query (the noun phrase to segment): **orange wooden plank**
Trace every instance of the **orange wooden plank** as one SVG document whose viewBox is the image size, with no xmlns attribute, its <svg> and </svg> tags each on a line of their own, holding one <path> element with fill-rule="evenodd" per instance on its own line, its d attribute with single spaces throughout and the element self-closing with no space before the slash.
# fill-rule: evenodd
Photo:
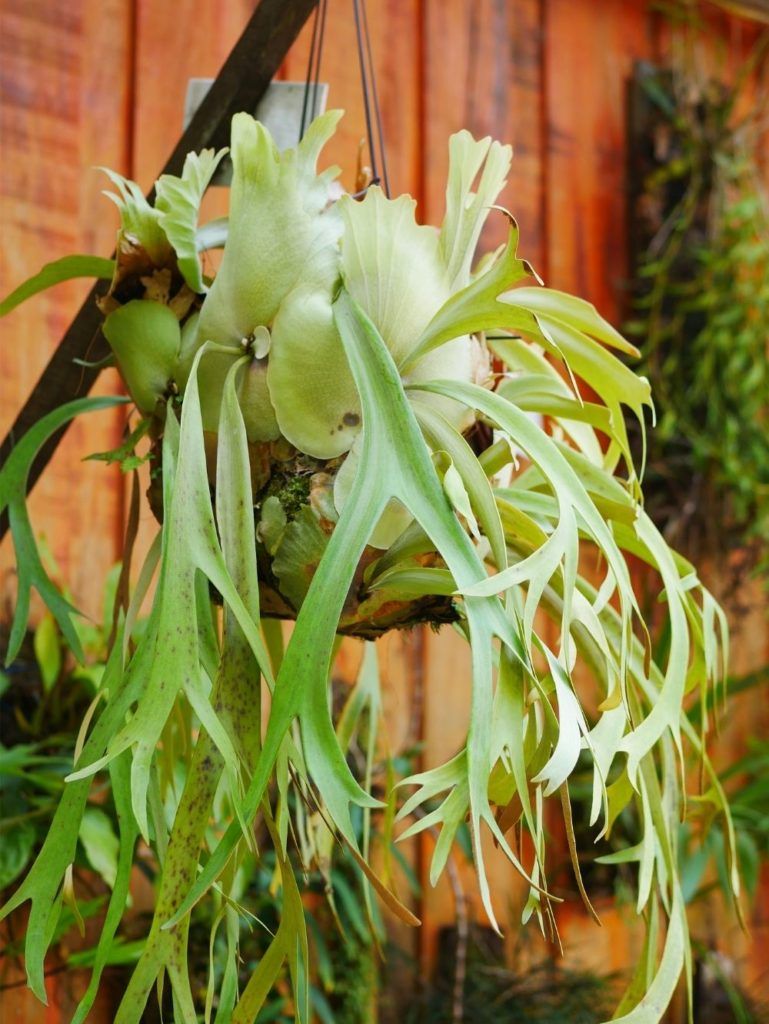
<svg viewBox="0 0 769 1024">
<path fill-rule="evenodd" d="M 125 172 L 129 154 L 126 115 L 130 93 L 131 5 L 119 0 L 78 0 L 65 6 L 52 0 L 24 4 L 0 0 L 0 143 L 3 152 L 0 161 L 0 293 L 5 294 L 47 261 L 74 252 L 109 253 L 117 223 L 100 191 L 103 181 L 93 165 L 105 163 Z M 104 413 L 74 424 L 31 501 L 34 528 L 45 535 L 79 605 L 92 614 L 99 614 L 104 573 L 118 556 L 117 529 L 122 501 L 120 470 L 80 461 L 88 453 L 113 447 L 119 438 L 120 413 Z M 0 377 L 0 431 L 4 434 L 87 291 L 88 284 L 63 285 L 13 312 L 0 326 L 2 370 Z M 0 556 L 3 599 L 13 600 L 13 562 L 11 541 L 5 541 Z M 108 373 L 100 384 L 102 391 L 116 388 L 115 374 Z"/>
<path fill-rule="evenodd" d="M 424 185 L 426 216 L 431 223 L 439 223 L 443 215 L 447 168 L 449 135 L 465 127 L 479 137 L 486 135 L 513 144 L 514 158 L 508 185 L 500 200 L 518 220 L 521 230 L 521 253 L 540 269 L 544 254 L 542 211 L 543 184 L 542 135 L 543 96 L 541 76 L 543 56 L 541 26 L 543 0 L 520 0 L 512 5 L 486 0 L 470 4 L 462 0 L 427 0 L 423 34 L 424 87 Z M 491 215 L 480 248 L 494 247 L 506 238 L 506 223 L 503 217 Z"/>
<path fill-rule="evenodd" d="M 652 43 L 647 3 L 636 0 L 618 4 L 610 0 L 575 3 L 564 0 L 547 0 L 545 26 L 547 45 L 545 86 L 547 107 L 547 194 L 546 198 L 547 284 L 574 292 L 596 303 L 601 313 L 617 324 L 621 321 L 627 270 L 625 166 L 626 162 L 625 90 L 635 59 L 650 57 Z"/>
<path fill-rule="evenodd" d="M 146 0 L 136 0 L 136 83 L 133 101 L 133 174 L 143 188 L 148 189 L 171 151 L 181 131 L 187 83 L 190 77 L 214 77 L 242 32 L 253 10 L 254 4 L 245 0 L 235 0 L 226 4 L 212 4 L 199 0 L 181 0 L 172 4 L 159 4 Z"/>
</svg>

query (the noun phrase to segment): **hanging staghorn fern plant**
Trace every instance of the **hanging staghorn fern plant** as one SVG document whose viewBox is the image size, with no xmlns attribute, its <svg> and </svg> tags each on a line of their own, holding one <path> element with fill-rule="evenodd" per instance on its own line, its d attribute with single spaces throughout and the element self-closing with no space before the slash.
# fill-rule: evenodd
<svg viewBox="0 0 769 1024">
<path fill-rule="evenodd" d="M 372 890 L 401 918 L 417 923 L 369 864 L 370 819 L 381 805 L 371 793 L 380 700 L 375 648 L 369 644 L 358 684 L 337 723 L 330 714 L 330 674 L 341 633 L 372 639 L 394 627 L 451 622 L 472 651 L 472 702 L 465 746 L 447 763 L 401 781 L 406 837 L 429 827 L 439 833 L 430 874 L 439 878 L 459 827 L 468 822 L 483 905 L 492 924 L 496 916 L 484 866 L 482 834 L 491 835 L 530 886 L 523 917 L 552 932 L 554 900 L 546 876 L 545 799 L 560 793 L 567 831 L 573 837 L 567 785 L 582 750 L 593 760 L 592 826 L 601 836 L 629 804 L 635 808 L 642 840 L 615 859 L 638 862 L 637 904 L 648 925 L 648 941 L 617 1017 L 640 1024 L 659 1020 L 691 956 L 676 862 L 676 829 L 683 812 L 682 758 L 686 748 L 703 758 L 704 806 L 721 817 L 730 849 L 734 846 L 728 808 L 697 728 L 682 711 L 687 692 L 715 685 L 726 658 L 723 616 L 689 564 L 669 549 L 643 510 L 622 407 L 642 422 L 650 388 L 617 357 L 638 354 L 587 302 L 544 287 L 517 253 L 518 231 L 511 217 L 507 245 L 475 261 L 476 242 L 510 170 L 511 148 L 461 131 L 451 139 L 445 219 L 440 229 L 416 224 L 414 200 L 369 188 L 364 198 L 331 198 L 336 169 L 316 173 L 317 160 L 341 113 L 319 116 L 296 149 L 280 153 L 264 126 L 242 113 L 233 118 L 230 221 L 197 227 L 199 203 L 223 153 L 189 154 L 181 178 L 160 177 L 152 207 L 134 184 L 112 173 L 121 220 L 115 264 L 75 257 L 50 266 L 6 300 L 2 312 L 56 280 L 85 273 L 111 277 L 103 328 L 139 419 L 118 459 L 146 435 L 153 480 L 149 499 L 161 525 L 118 626 L 97 702 L 45 847 L 4 912 L 31 901 L 26 951 L 29 985 L 43 999 L 43 957 L 69 883 L 78 828 L 95 774 L 109 771 L 120 820 L 120 859 L 89 989 L 74 1020 L 85 1021 L 125 907 L 134 848 L 141 837 L 162 866 L 154 923 L 115 1020 L 136 1023 L 157 980 L 170 979 L 177 1022 L 198 1020 L 187 969 L 188 912 L 210 890 L 224 895 L 223 916 L 240 912 L 227 895 L 256 842 L 274 846 L 282 898 L 282 924 L 243 992 L 237 992 L 237 928 L 229 929 L 229 958 L 217 997 L 217 1021 L 251 1022 L 283 969 L 291 976 L 296 1020 L 309 1020 L 307 946 L 302 900 L 290 859 L 296 841 L 303 861 L 328 858 L 333 836 L 352 853 Z M 70 418 L 120 399 L 74 401 L 46 417 L 21 440 L 0 474 L 0 508 L 8 507 L 19 564 L 19 595 L 8 659 L 13 659 L 26 624 L 31 586 L 38 590 L 77 650 L 69 607 L 50 582 L 37 553 L 24 502 L 29 465 L 43 441 Z M 659 573 L 670 640 L 663 663 L 655 665 L 628 569 L 628 555 Z M 192 751 L 178 799 L 164 767 L 165 750 L 180 730 Z M 601 580 L 596 586 L 582 573 L 584 545 L 600 552 Z M 533 854 L 523 860 L 506 834 L 516 824 L 531 834 Z M 223 246 L 221 266 L 212 281 L 202 271 L 200 252 Z M 354 776 L 346 755 L 356 732 L 365 754 L 366 770 Z M 134 632 L 138 607 L 153 592 L 146 630 Z M 594 686 L 581 694 L 574 682 L 577 667 L 588 666 Z M 542 631 L 541 611 L 556 625 L 554 648 Z M 494 441 L 478 454 L 479 422 Z M 272 696 L 264 728 L 260 710 L 265 686 Z M 285 645 L 279 620 L 297 619 Z"/>
</svg>

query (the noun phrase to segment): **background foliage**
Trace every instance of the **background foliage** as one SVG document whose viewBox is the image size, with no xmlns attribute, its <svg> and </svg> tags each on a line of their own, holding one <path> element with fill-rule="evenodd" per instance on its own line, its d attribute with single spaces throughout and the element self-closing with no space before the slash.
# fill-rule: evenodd
<svg viewBox="0 0 769 1024">
<path fill-rule="evenodd" d="M 638 302 L 629 330 L 639 341 L 655 398 L 658 426 L 650 433 L 645 491 L 648 509 L 670 540 L 691 554 L 724 554 L 735 548 L 749 549 L 749 562 L 765 559 L 769 534 L 769 360 L 769 202 L 762 180 L 759 153 L 766 132 L 764 95 L 748 95 L 751 70 L 767 56 L 767 37 L 731 83 L 695 75 L 690 67 L 671 74 L 647 68 L 640 81 L 650 111 L 642 163 L 643 185 L 636 202 Z"/>
</svg>

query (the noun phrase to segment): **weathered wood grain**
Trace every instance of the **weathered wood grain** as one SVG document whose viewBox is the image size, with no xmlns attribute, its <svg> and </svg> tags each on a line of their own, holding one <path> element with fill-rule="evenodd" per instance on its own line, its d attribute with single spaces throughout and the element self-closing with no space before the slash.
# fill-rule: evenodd
<svg viewBox="0 0 769 1024">
<path fill-rule="evenodd" d="M 125 113 L 130 95 L 131 10 L 125 2 L 81 0 L 65 5 L 42 1 L 25 4 L 2 0 L 0 13 L 0 293 L 5 294 L 49 260 L 80 251 L 108 252 L 114 243 L 115 222 L 100 191 L 101 180 L 93 164 L 107 164 L 126 172 L 129 152 Z M 46 537 L 78 604 L 94 615 L 99 612 L 104 573 L 119 555 L 117 532 L 121 502 L 120 473 L 101 465 L 79 461 L 90 452 L 113 447 L 120 434 L 120 413 L 103 413 L 75 424 L 30 506 L 33 524 Z M 17 309 L 0 323 L 0 433 L 9 430 L 20 404 L 25 401 L 88 288 L 81 283 L 64 284 Z M 3 602 L 10 600 L 14 589 L 12 548 L 9 541 L 0 550 Z M 75 368 L 64 377 L 57 405 L 75 396 L 82 372 Z M 112 373 L 103 386 L 113 389 L 117 383 Z"/>
<path fill-rule="evenodd" d="M 464 127 L 479 137 L 487 135 L 513 144 L 514 158 L 508 185 L 499 200 L 517 217 L 521 228 L 521 253 L 540 269 L 544 257 L 543 212 L 542 208 L 544 181 L 543 148 L 543 0 L 519 0 L 514 5 L 501 0 L 481 0 L 473 4 L 462 0 L 426 0 L 422 36 L 424 99 L 423 187 L 427 220 L 439 224 L 443 215 L 448 156 L 448 136 Z M 506 237 L 506 222 L 501 215 L 491 214 L 481 245 L 486 248 L 499 244 Z"/>
</svg>

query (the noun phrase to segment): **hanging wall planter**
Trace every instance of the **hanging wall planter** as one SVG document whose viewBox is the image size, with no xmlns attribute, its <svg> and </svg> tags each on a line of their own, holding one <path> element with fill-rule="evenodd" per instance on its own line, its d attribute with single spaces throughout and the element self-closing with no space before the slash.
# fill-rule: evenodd
<svg viewBox="0 0 769 1024">
<path fill-rule="evenodd" d="M 161 176 L 151 205 L 134 184 L 110 173 L 121 218 L 115 262 L 76 257 L 53 264 L 3 304 L 3 310 L 57 280 L 83 273 L 110 277 L 102 328 L 133 404 L 129 439 L 112 458 L 152 463 L 151 504 L 161 525 L 130 600 L 123 604 L 100 696 L 47 843 L 5 911 L 31 900 L 26 956 L 30 986 L 42 997 L 46 938 L 94 775 L 109 771 L 121 825 L 119 866 L 89 991 L 75 1019 L 84 1021 L 123 912 L 134 845 L 141 835 L 163 864 L 154 923 L 115 1020 L 136 1023 L 157 979 L 169 975 L 177 1022 L 197 1020 L 186 957 L 189 911 L 210 889 L 231 893 L 260 821 L 260 844 L 274 847 L 283 900 L 280 928 L 242 993 L 237 991 L 235 930 L 217 997 L 221 1020 L 253 1021 L 285 962 L 292 981 L 296 1019 L 308 1019 L 307 939 L 301 898 L 288 854 L 298 841 L 302 859 L 328 859 L 334 834 L 366 873 L 362 885 L 408 922 L 417 922 L 369 865 L 380 700 L 375 648 L 368 646 L 360 678 L 340 720 L 331 721 L 328 677 L 340 633 L 373 638 L 392 628 L 451 621 L 471 645 L 473 697 L 466 744 L 450 761 L 402 781 L 401 819 L 425 808 L 405 834 L 438 830 L 430 879 L 440 876 L 458 828 L 468 821 L 485 911 L 495 921 L 480 838 L 490 832 L 531 888 L 524 914 L 549 932 L 554 919 L 546 872 L 544 799 L 560 792 L 567 831 L 573 836 L 567 782 L 584 747 L 592 761 L 591 821 L 599 833 L 632 803 L 643 839 L 621 857 L 638 862 L 638 908 L 646 913 L 650 938 L 618 1019 L 658 1021 L 687 962 L 687 927 L 676 867 L 676 835 L 683 797 L 678 751 L 684 744 L 701 756 L 709 801 L 731 836 L 728 809 L 695 727 L 681 709 L 687 690 L 713 685 L 723 666 L 721 612 L 686 561 L 670 550 L 643 510 L 624 419 L 625 408 L 642 424 L 650 387 L 618 357 L 637 353 L 587 302 L 543 287 L 517 251 L 518 232 L 512 217 L 505 247 L 476 258 L 480 233 L 506 183 L 511 148 L 461 131 L 451 139 L 445 215 L 441 228 L 418 225 L 411 197 L 388 198 L 376 184 L 358 198 L 333 191 L 336 169 L 316 172 L 318 158 L 342 115 L 332 110 L 314 121 L 297 148 L 280 153 L 265 127 L 244 113 L 232 120 L 230 221 L 198 226 L 198 207 L 223 153 L 190 154 L 180 177 Z M 0 475 L 0 506 L 9 508 L 19 565 L 19 598 L 9 658 L 25 628 L 30 586 L 39 590 L 76 650 L 70 607 L 52 587 L 38 558 L 23 499 L 29 465 L 46 437 L 75 415 L 120 401 L 100 398 L 75 401 L 43 419 L 18 445 Z M 659 666 L 651 661 L 625 555 L 647 562 L 662 578 L 670 635 L 669 652 Z M 177 726 L 179 711 L 199 731 L 180 796 L 169 795 L 163 742 Z M 600 695 L 598 712 L 588 715 L 573 679 L 578 664 L 589 667 Z M 580 571 L 581 543 L 600 551 L 603 578 L 597 590 Z M 516 824 L 532 834 L 534 857 L 523 863 L 506 833 Z M 477 422 L 494 428 L 497 439 L 485 449 L 466 440 Z M 355 776 L 345 756 L 357 733 L 367 767 Z M 148 626 L 136 636 L 135 616 L 155 579 Z M 555 622 L 557 641 L 550 645 L 534 621 L 540 608 Z M 218 272 L 210 279 L 202 255 L 210 246 L 224 247 Z M 273 694 L 264 736 L 259 714 L 265 686 Z M 277 619 L 297 619 L 285 646 Z M 548 433 L 529 414 L 546 416 L 554 428 Z M 213 806 L 222 833 L 207 832 Z M 239 909 L 231 902 L 221 908 L 226 921 Z M 173 816 L 158 811 L 171 798 Z"/>
</svg>

